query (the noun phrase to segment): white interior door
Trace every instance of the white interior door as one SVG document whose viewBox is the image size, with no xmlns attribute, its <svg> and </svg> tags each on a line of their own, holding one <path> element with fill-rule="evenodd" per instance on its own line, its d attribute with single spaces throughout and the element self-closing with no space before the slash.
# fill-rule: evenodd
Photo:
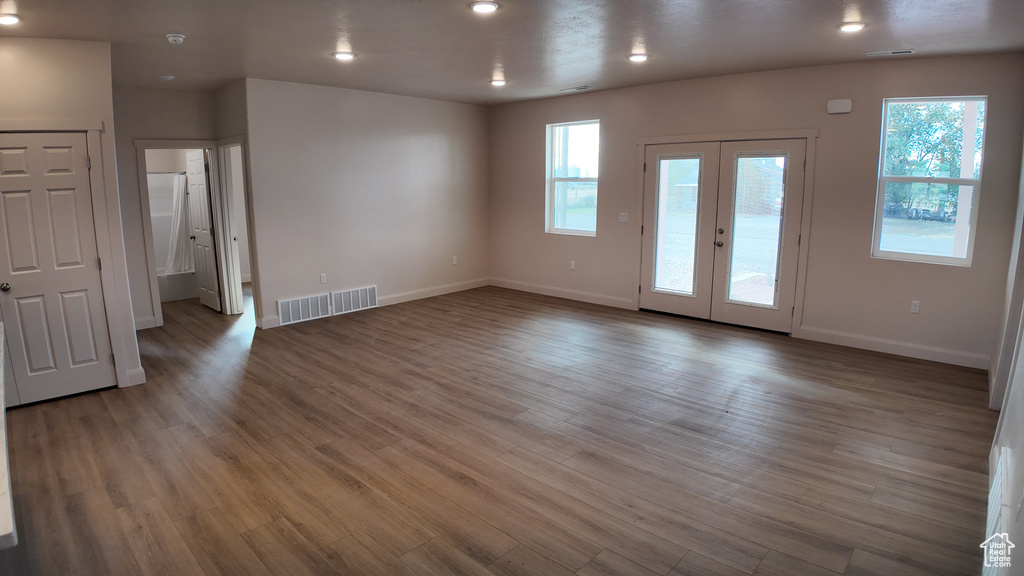
<svg viewBox="0 0 1024 576">
<path fill-rule="evenodd" d="M 640 300 L 641 308 L 706 319 L 710 318 L 711 302 L 711 281 L 715 255 L 714 238 L 705 231 L 714 227 L 717 216 L 719 161 L 719 142 L 705 143 L 647 145 L 645 153 L 644 244 L 642 254 L 642 274 L 647 290 L 641 289 Z"/>
<path fill-rule="evenodd" d="M 205 150 L 192 150 L 186 154 L 187 164 L 188 196 L 191 236 L 193 243 L 195 268 L 201 304 L 221 312 L 221 304 L 213 221 L 211 214 L 211 205 L 206 154 Z"/>
<path fill-rule="evenodd" d="M 781 332 L 791 332 L 795 296 L 803 190 L 805 140 L 721 142 L 646 146 L 644 235 L 640 307 Z"/>
<path fill-rule="evenodd" d="M 115 385 L 116 381 L 103 300 L 92 207 L 86 136 L 78 133 L 33 133 L 29 134 L 0 134 L 0 227 L 0 304 L 14 378 L 20 402 L 27 403 Z"/>
<path fill-rule="evenodd" d="M 248 271 L 248 234 L 246 228 L 244 170 L 242 152 L 242 144 L 238 138 L 217 142 L 220 178 L 221 214 L 222 222 L 221 229 L 226 231 L 226 242 L 221 244 L 227 248 L 222 252 L 221 265 L 222 279 L 224 279 L 224 313 L 231 315 L 244 313 L 243 276 L 243 267 Z M 241 257 L 244 249 L 245 258 Z"/>
</svg>

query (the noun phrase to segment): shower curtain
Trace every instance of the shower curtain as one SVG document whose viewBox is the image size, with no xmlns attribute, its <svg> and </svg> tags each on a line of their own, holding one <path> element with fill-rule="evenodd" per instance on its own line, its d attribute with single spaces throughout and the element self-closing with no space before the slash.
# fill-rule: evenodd
<svg viewBox="0 0 1024 576">
<path fill-rule="evenodd" d="M 190 237 L 186 188 L 187 178 L 185 174 L 175 174 L 173 181 L 173 198 L 170 241 L 166 266 L 166 274 L 173 274 L 185 272 L 190 272 L 194 271 L 193 254 L 193 249 Z"/>
</svg>

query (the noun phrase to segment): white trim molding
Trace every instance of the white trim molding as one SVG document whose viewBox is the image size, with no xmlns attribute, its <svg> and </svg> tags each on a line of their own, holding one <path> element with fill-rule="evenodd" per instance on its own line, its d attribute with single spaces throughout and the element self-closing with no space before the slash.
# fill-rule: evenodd
<svg viewBox="0 0 1024 576">
<path fill-rule="evenodd" d="M 489 284 L 494 286 L 533 293 L 572 300 L 630 310 L 638 310 L 637 304 L 634 298 L 626 298 L 575 290 L 498 278 L 491 278 Z"/>
<path fill-rule="evenodd" d="M 822 328 L 803 326 L 793 330 L 792 336 L 796 338 L 837 345 L 944 363 L 985 370 L 989 368 L 992 356 L 944 348 L 928 346 Z"/>
</svg>

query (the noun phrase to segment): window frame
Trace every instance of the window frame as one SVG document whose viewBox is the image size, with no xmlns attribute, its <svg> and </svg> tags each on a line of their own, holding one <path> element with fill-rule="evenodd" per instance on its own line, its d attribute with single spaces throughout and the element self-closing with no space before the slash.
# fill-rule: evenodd
<svg viewBox="0 0 1024 576">
<path fill-rule="evenodd" d="M 985 146 L 989 112 L 988 97 L 983 95 L 968 96 L 908 97 L 884 98 L 882 104 L 882 115 L 877 184 L 876 188 L 875 209 L 871 251 L 872 258 L 964 267 L 970 267 L 972 264 L 976 233 L 978 226 L 977 218 L 979 209 Z M 984 104 L 984 120 L 980 147 L 976 150 L 976 154 L 981 156 L 977 177 L 973 178 L 917 176 L 885 176 L 885 159 L 890 103 L 944 103 L 980 102 Z M 907 183 L 912 184 L 969 186 L 973 188 L 969 218 L 970 226 L 967 237 L 967 243 L 964 256 L 942 256 L 885 250 L 881 250 L 882 224 L 884 214 L 886 185 L 890 183 Z"/>
<path fill-rule="evenodd" d="M 590 237 L 597 237 L 597 224 L 596 219 L 597 207 L 595 198 L 595 226 L 593 231 L 570 228 L 560 228 L 555 226 L 556 206 L 556 196 L 555 189 L 557 184 L 562 182 L 595 183 L 595 196 L 598 195 L 600 168 L 597 177 L 556 177 L 553 172 L 557 164 L 554 157 L 556 151 L 553 146 L 553 136 L 556 129 L 563 127 L 594 124 L 598 126 L 598 164 L 600 164 L 600 119 L 585 120 L 547 124 L 545 147 L 546 155 L 545 178 L 545 233 Z"/>
</svg>

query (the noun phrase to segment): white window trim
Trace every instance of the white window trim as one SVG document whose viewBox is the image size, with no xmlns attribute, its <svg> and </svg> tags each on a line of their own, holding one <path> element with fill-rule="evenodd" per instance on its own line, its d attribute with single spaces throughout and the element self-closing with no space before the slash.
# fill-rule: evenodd
<svg viewBox="0 0 1024 576">
<path fill-rule="evenodd" d="M 553 156 L 555 151 L 552 145 L 552 136 L 554 128 L 577 125 L 600 124 L 599 118 L 590 120 L 566 122 L 547 124 L 545 144 L 546 157 L 545 176 L 546 181 L 545 200 L 545 233 L 590 237 L 596 237 L 596 223 L 594 231 L 559 228 L 555 227 L 553 222 L 555 211 L 555 184 L 561 182 L 578 182 L 587 183 L 592 182 L 598 185 L 599 177 L 552 177 L 552 168 L 555 164 Z"/>
<path fill-rule="evenodd" d="M 972 265 L 974 247 L 977 228 L 984 157 L 977 178 L 945 178 L 921 176 L 884 176 L 886 134 L 888 123 L 889 103 L 897 101 L 912 102 L 984 102 L 986 106 L 985 110 L 986 126 L 988 122 L 988 96 L 950 96 L 948 97 L 904 97 L 883 99 L 883 104 L 877 185 L 876 189 L 874 222 L 871 251 L 872 258 L 967 267 Z M 965 257 L 940 256 L 881 250 L 880 245 L 885 203 L 884 194 L 886 184 L 892 182 L 943 184 L 972 186 L 974 191 L 972 196 L 966 253 Z M 984 155 L 987 129 L 983 131 L 981 150 Z"/>
</svg>

